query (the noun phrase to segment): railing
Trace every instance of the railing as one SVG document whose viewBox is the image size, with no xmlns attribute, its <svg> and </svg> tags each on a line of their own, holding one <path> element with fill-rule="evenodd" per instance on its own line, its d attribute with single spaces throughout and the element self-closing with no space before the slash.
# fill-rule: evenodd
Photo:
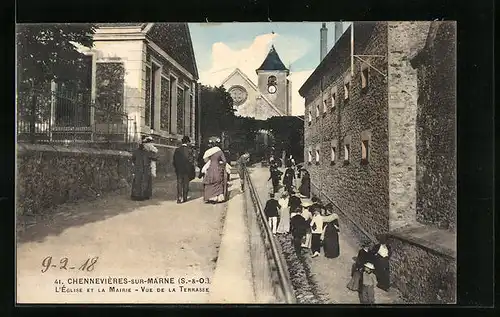
<svg viewBox="0 0 500 317">
<path fill-rule="evenodd" d="M 84 93 L 62 92 L 30 90 L 18 92 L 17 106 L 17 142 L 72 145 L 111 148 L 109 147 L 123 148 L 136 142 L 138 137 L 137 125 L 134 118 L 129 118 L 125 112 L 115 110 L 113 105 L 97 105 L 91 103 L 89 95 Z"/>
<path fill-rule="evenodd" d="M 311 182 L 312 187 L 314 187 L 319 194 L 318 193 L 318 198 L 323 199 L 321 198 L 326 198 L 333 206 L 338 212 L 340 214 L 351 223 L 367 238 L 373 243 L 377 243 L 377 239 L 371 234 L 368 232 L 361 226 L 347 213 L 342 210 L 332 199 L 322 192 L 320 188 L 315 184 Z"/>
<path fill-rule="evenodd" d="M 283 303 L 292 304 L 296 302 L 286 263 L 279 246 L 276 242 L 269 227 L 263 210 L 263 206 L 251 180 L 248 170 L 245 168 L 245 184 L 247 187 L 245 191 L 245 205 L 250 235 L 250 250 L 251 254 L 254 288 L 257 302 L 277 303 Z"/>
</svg>

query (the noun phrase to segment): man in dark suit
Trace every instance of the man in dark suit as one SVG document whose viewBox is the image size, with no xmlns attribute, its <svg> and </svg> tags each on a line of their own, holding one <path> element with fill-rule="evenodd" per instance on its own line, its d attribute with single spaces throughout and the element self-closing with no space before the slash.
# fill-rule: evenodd
<svg viewBox="0 0 500 317">
<path fill-rule="evenodd" d="M 189 186 L 189 182 L 195 178 L 195 170 L 193 162 L 194 158 L 193 156 L 193 152 L 189 145 L 191 139 L 187 136 L 182 137 L 182 144 L 180 147 L 176 148 L 174 152 L 173 163 L 177 179 L 177 203 L 182 203 L 187 201 L 188 197 Z"/>
</svg>

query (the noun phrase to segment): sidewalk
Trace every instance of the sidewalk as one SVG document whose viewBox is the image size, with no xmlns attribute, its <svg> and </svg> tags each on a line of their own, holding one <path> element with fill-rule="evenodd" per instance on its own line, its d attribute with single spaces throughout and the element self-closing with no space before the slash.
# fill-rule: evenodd
<svg viewBox="0 0 500 317">
<path fill-rule="evenodd" d="M 357 292 L 350 291 L 346 287 L 350 279 L 350 273 L 353 262 L 353 257 L 357 256 L 358 247 L 351 237 L 347 233 L 342 231 L 342 223 L 340 223 L 341 232 L 339 234 L 340 248 L 341 255 L 335 259 L 330 259 L 326 258 L 322 255 L 315 258 L 308 258 L 307 260 L 311 268 L 311 270 L 320 289 L 330 300 L 331 304 L 359 304 L 359 300 Z M 270 171 L 266 168 L 252 168 L 250 174 L 254 185 L 260 197 L 261 201 L 265 202 L 269 196 L 270 186 L 268 180 Z M 387 293 L 377 288 L 375 291 L 376 302 L 381 304 L 386 303 L 402 303 L 394 291 Z"/>
<path fill-rule="evenodd" d="M 249 244 L 249 236 L 245 219 L 244 196 L 238 190 L 239 180 L 235 180 L 233 185 L 232 198 L 229 202 L 217 264 L 210 296 L 210 303 L 239 304 L 248 304 L 255 303 L 255 298 L 253 286 L 252 271 Z"/>
<path fill-rule="evenodd" d="M 191 200 L 184 204 L 176 204 L 176 181 L 160 181 L 154 184 L 153 200 L 141 202 L 131 201 L 128 192 L 109 194 L 92 201 L 63 205 L 54 210 L 54 215 L 28 227 L 18 238 L 17 249 L 17 301 L 23 303 L 207 303 L 209 293 L 204 290 L 211 288 L 207 281 L 212 282 L 220 241 L 220 236 L 226 204 L 210 205 L 202 203 L 201 181 L 197 179 L 190 184 Z M 72 278 L 84 277 L 146 279 L 155 277 L 175 279 L 175 285 L 162 283 L 152 285 L 71 285 L 66 282 L 65 288 L 75 290 L 69 293 L 56 292 L 56 280 L 67 281 Z M 179 278 L 196 279 L 200 282 L 196 285 L 183 285 L 197 290 L 185 293 L 179 288 Z M 78 269 L 86 260 L 98 257 L 92 271 L 82 271 Z M 42 260 L 52 256 L 52 264 L 46 272 L 42 274 Z M 131 290 L 131 292 L 108 292 L 109 286 Z M 87 287 L 102 288 L 107 292 L 86 292 Z M 147 292 L 140 287 L 152 288 L 153 292 Z M 68 263 L 65 270 L 61 268 L 67 258 Z M 78 286 L 83 287 L 83 293 L 78 293 Z M 163 288 L 163 292 L 156 291 Z"/>
</svg>

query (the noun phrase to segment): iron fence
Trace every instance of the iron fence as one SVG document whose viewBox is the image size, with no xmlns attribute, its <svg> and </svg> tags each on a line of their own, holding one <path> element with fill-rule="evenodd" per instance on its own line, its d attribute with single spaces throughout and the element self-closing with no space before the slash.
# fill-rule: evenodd
<svg viewBox="0 0 500 317">
<path fill-rule="evenodd" d="M 92 103 L 89 92 L 24 90 L 18 91 L 16 103 L 17 115 L 17 142 L 23 142 L 49 144 L 59 144 L 77 146 L 116 148 L 128 148 L 138 140 L 139 132 L 135 118 L 131 118 L 124 112 L 116 111 L 114 105 L 100 105 Z"/>
</svg>

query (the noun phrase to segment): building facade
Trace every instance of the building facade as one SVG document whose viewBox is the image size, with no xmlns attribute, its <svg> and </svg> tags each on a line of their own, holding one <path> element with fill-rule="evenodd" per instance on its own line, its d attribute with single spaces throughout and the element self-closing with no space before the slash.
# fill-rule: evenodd
<svg viewBox="0 0 500 317">
<path fill-rule="evenodd" d="M 440 288 L 442 302 L 454 302 L 454 286 L 438 286 L 431 267 L 454 266 L 454 233 L 456 209 L 455 154 L 455 100 L 454 72 L 455 68 L 453 23 L 435 22 L 354 22 L 339 39 L 298 92 L 305 98 L 305 156 L 314 192 L 334 202 L 359 232 L 375 241 L 378 234 L 393 234 L 394 259 L 391 263 L 391 272 L 394 283 L 411 302 L 440 302 L 435 296 Z M 411 272 L 410 266 L 416 263 L 418 267 Z M 415 258 L 426 259 L 423 264 Z M 440 134 L 446 136 L 437 141 Z M 415 244 L 415 238 L 422 242 Z M 428 243 L 422 240 L 435 240 Z"/>
<path fill-rule="evenodd" d="M 176 144 L 184 134 L 194 140 L 198 138 L 195 123 L 198 73 L 188 26 L 186 23 L 98 23 L 94 36 L 94 46 L 91 50 L 82 48 L 82 52 L 88 56 L 92 64 L 91 83 L 91 100 L 100 108 L 110 107 L 115 111 L 123 111 L 134 124 L 128 126 L 129 139 L 139 140 L 142 134 L 152 134 L 159 144 Z M 97 118 L 91 112 L 91 122 Z"/>
<path fill-rule="evenodd" d="M 232 96 L 236 115 L 244 117 L 252 117 L 258 120 L 265 120 L 274 116 L 287 116 L 291 115 L 291 81 L 288 79 L 289 71 L 282 62 L 274 46 L 272 46 L 268 54 L 262 64 L 256 71 L 258 78 L 258 83 L 256 84 L 251 81 L 247 75 L 243 73 L 240 69 L 236 69 L 226 78 L 221 83 Z"/>
</svg>

